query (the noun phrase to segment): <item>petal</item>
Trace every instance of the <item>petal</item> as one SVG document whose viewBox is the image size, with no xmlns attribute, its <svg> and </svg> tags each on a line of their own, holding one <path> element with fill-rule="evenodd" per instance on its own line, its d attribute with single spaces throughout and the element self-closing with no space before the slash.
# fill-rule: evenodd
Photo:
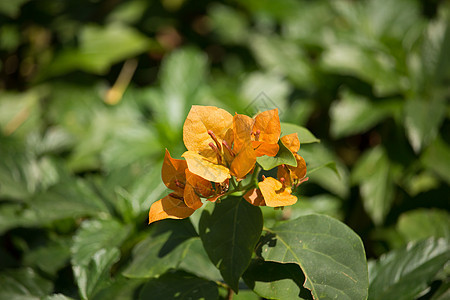
<svg viewBox="0 0 450 300">
<path fill-rule="evenodd" d="M 281 178 L 284 178 L 285 182 L 286 185 L 290 187 L 293 185 L 291 177 L 291 172 L 287 165 L 279 165 L 277 171 L 277 176 L 278 180 L 281 180 Z"/>
<path fill-rule="evenodd" d="M 236 114 L 233 118 L 233 122 L 234 142 L 233 150 L 237 153 L 241 151 L 242 147 L 250 141 L 251 141 L 251 135 L 253 126 L 255 121 L 251 118 L 245 115 L 240 114 Z"/>
<path fill-rule="evenodd" d="M 224 110 L 213 106 L 203 106 L 193 105 L 187 117 L 183 127 L 183 140 L 187 149 L 193 151 L 202 151 L 209 148 L 209 143 L 214 142 L 207 130 L 211 130 L 219 140 L 220 143 L 225 137 L 227 130 L 232 127 L 233 117 L 231 114 Z"/>
<path fill-rule="evenodd" d="M 231 164 L 230 169 L 231 174 L 240 179 L 244 178 L 253 168 L 256 162 L 256 156 L 255 152 L 251 143 L 249 141 L 235 157 Z"/>
<path fill-rule="evenodd" d="M 249 191 L 244 195 L 244 199 L 251 204 L 255 206 L 266 206 L 266 204 L 262 195 L 260 189 L 253 189 Z"/>
<path fill-rule="evenodd" d="M 152 204 L 149 213 L 149 224 L 153 222 L 169 218 L 172 219 L 181 219 L 186 218 L 193 214 L 195 210 L 187 207 L 183 200 L 174 198 L 169 195 Z"/>
<path fill-rule="evenodd" d="M 187 168 L 187 164 L 185 160 L 177 159 L 173 159 L 170 155 L 169 151 L 166 148 L 164 160 L 161 173 L 164 184 L 169 188 L 175 191 L 179 191 L 180 187 L 176 183 L 176 179 L 184 185 L 186 180 L 185 175 L 185 171 Z"/>
<path fill-rule="evenodd" d="M 265 155 L 275 157 L 279 150 L 279 146 L 278 143 L 272 144 L 261 141 L 252 141 L 253 148 L 255 149 L 256 156 L 259 157 Z"/>
<path fill-rule="evenodd" d="M 297 163 L 297 167 L 288 166 L 291 172 L 291 177 L 294 179 L 303 179 L 306 175 L 307 171 L 306 164 L 305 160 L 299 155 L 296 153 L 294 153 L 294 157 L 296 158 Z"/>
<path fill-rule="evenodd" d="M 289 187 L 283 188 L 282 183 L 274 178 L 270 177 L 266 177 L 263 181 L 259 183 L 259 187 L 263 196 L 267 206 L 272 207 L 278 207 L 291 205 L 297 202 L 297 197 L 290 194 L 291 191 Z"/>
<path fill-rule="evenodd" d="M 209 181 L 193 173 L 188 169 L 187 168 L 185 172 L 186 174 L 186 189 L 189 185 L 196 193 L 200 194 L 203 197 L 209 197 L 214 194 L 214 191 L 213 184 Z"/>
<path fill-rule="evenodd" d="M 293 134 L 286 135 L 282 137 L 281 138 L 282 143 L 292 152 L 295 153 L 299 151 L 300 147 L 300 141 L 299 141 L 297 133 L 291 133 Z"/>
<path fill-rule="evenodd" d="M 255 117 L 255 122 L 253 128 L 253 132 L 256 132 L 256 130 L 260 130 L 259 140 L 262 141 L 273 144 L 277 143 L 281 133 L 281 127 L 279 118 L 278 109 L 268 110 L 269 111 L 262 112 Z"/>
<path fill-rule="evenodd" d="M 192 186 L 188 184 L 185 188 L 184 191 L 184 201 L 186 205 L 190 208 L 195 210 L 201 207 L 203 203 L 201 201 L 199 196 L 196 192 L 195 188 Z"/>
<path fill-rule="evenodd" d="M 211 162 L 204 157 L 194 151 L 187 151 L 182 155 L 186 160 L 188 167 L 189 171 L 209 181 L 218 182 L 220 183 L 231 177 L 229 169 L 221 165 L 218 165 Z"/>
</svg>

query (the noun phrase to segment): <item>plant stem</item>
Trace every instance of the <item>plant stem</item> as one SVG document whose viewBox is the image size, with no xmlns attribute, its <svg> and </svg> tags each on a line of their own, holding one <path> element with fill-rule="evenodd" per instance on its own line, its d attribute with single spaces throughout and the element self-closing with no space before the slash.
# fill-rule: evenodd
<svg viewBox="0 0 450 300">
<path fill-rule="evenodd" d="M 228 300 L 232 300 L 233 298 L 233 294 L 234 294 L 232 289 L 230 288 L 228 288 L 228 292 L 227 297 L 226 299 Z"/>
</svg>

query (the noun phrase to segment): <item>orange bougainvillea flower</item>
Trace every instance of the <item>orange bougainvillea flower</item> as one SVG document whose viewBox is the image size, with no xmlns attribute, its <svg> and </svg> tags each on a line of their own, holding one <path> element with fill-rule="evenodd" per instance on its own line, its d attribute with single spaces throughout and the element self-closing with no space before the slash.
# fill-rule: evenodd
<svg viewBox="0 0 450 300">
<path fill-rule="evenodd" d="M 247 129 L 244 131 L 235 131 L 237 134 L 237 143 L 243 143 L 250 139 L 257 157 L 265 155 L 274 156 L 278 153 L 279 147 L 278 142 L 281 132 L 280 122 L 278 113 L 278 109 L 273 109 L 258 114 L 254 119 L 244 115 L 238 115 L 239 123 L 243 125 L 242 128 Z"/>
<path fill-rule="evenodd" d="M 256 162 L 256 156 L 252 146 L 250 138 L 246 143 L 239 144 L 239 148 L 234 144 L 235 138 L 235 131 L 233 130 L 235 121 L 233 116 L 224 110 L 216 107 L 208 106 L 193 106 L 188 115 L 183 127 L 183 138 L 185 145 L 188 150 L 182 155 L 186 160 L 189 170 L 193 173 L 211 182 L 221 183 L 229 179 L 232 175 L 239 179 L 245 177 L 252 169 Z M 237 129 L 241 130 L 238 124 Z"/>
<path fill-rule="evenodd" d="M 270 177 L 264 178 L 264 180 L 258 184 L 259 188 L 251 190 L 244 195 L 244 198 L 250 203 L 256 206 L 267 206 L 274 207 L 285 206 L 294 204 L 297 200 L 296 196 L 291 195 L 292 190 L 305 181 L 309 179 L 305 177 L 307 172 L 305 160 L 296 153 L 300 148 L 300 142 L 296 133 L 295 133 L 281 137 L 283 143 L 293 154 L 297 162 L 297 166 L 282 165 L 278 167 L 277 174 L 277 179 Z"/>
<path fill-rule="evenodd" d="M 248 202 L 256 206 L 282 207 L 294 204 L 297 202 L 297 197 L 291 194 L 291 188 L 285 184 L 284 180 L 280 181 L 272 177 L 265 177 L 262 182 L 258 183 L 259 187 L 258 189 L 253 189 L 246 193 L 244 197 Z"/>
<path fill-rule="evenodd" d="M 295 167 L 287 165 L 282 165 L 278 167 L 277 175 L 278 179 L 282 179 L 286 181 L 286 185 L 296 188 L 299 184 L 309 179 L 305 177 L 307 172 L 306 164 L 305 160 L 301 156 L 297 154 L 300 148 L 300 144 L 297 133 L 294 133 L 289 135 L 283 136 L 281 139 L 284 145 L 291 151 L 295 158 L 297 162 L 297 166 Z"/>
<path fill-rule="evenodd" d="M 220 186 L 213 186 L 210 182 L 194 174 L 188 170 L 186 161 L 179 159 L 173 159 L 166 149 L 162 170 L 162 179 L 165 185 L 173 192 L 152 204 L 149 213 L 149 223 L 168 218 L 175 219 L 181 219 L 189 217 L 197 209 L 203 205 L 199 197 L 211 198 L 207 200 L 215 201 L 219 195 L 225 191 L 220 190 Z"/>
</svg>

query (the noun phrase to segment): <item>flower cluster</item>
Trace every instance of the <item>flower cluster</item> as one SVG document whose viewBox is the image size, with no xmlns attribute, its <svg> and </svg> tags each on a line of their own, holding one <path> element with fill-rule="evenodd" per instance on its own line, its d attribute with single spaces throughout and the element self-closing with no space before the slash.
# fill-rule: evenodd
<svg viewBox="0 0 450 300">
<path fill-rule="evenodd" d="M 197 209 L 202 206 L 201 198 L 214 202 L 228 195 L 241 194 L 250 203 L 256 206 L 282 207 L 293 204 L 297 201 L 297 197 L 291 194 L 294 188 L 306 180 L 306 165 L 304 159 L 297 154 L 300 147 L 300 142 L 296 133 L 291 134 L 280 137 L 281 129 L 278 110 L 274 109 L 260 113 L 253 118 L 240 114 L 233 115 L 222 109 L 211 106 L 192 106 L 183 127 L 183 140 L 187 150 L 182 156 L 185 160 L 172 158 L 166 149 L 162 170 L 162 179 L 165 185 L 173 192 L 152 204 L 149 213 L 149 223 L 168 218 L 177 219 L 187 218 Z M 297 162 L 290 165 L 282 164 L 277 167 L 277 178 L 262 176 L 262 181 L 258 182 L 258 174 L 261 168 L 257 162 L 258 157 L 266 156 L 276 158 L 281 146 L 289 150 Z"/>
</svg>

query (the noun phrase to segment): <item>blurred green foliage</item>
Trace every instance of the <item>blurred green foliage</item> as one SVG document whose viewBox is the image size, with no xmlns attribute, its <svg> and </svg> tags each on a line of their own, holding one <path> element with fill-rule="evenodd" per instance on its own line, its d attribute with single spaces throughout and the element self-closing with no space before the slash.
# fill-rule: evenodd
<svg viewBox="0 0 450 300">
<path fill-rule="evenodd" d="M 0 2 L 0 257 L 0 299 L 124 299 L 147 298 L 157 286 L 198 287 L 210 299 L 227 296 L 214 283 L 219 277 L 216 269 L 207 259 L 194 227 L 184 221 L 146 226 L 146 216 L 150 205 L 167 192 L 160 178 L 160 169 L 165 147 L 177 158 L 183 153 L 182 124 L 192 104 L 214 105 L 233 112 L 250 114 L 277 107 L 283 121 L 305 126 L 321 140 L 321 144 L 304 144 L 300 150 L 310 169 L 325 164 L 333 167 L 316 169 L 300 190 L 300 202 L 282 211 L 263 208 L 265 225 L 315 212 L 326 214 L 342 220 L 362 237 L 368 259 L 373 259 L 369 269 L 369 299 L 447 299 L 449 291 L 450 108 L 450 4 L 445 1 L 408 0 L 322 1 L 268 0 L 192 1 L 178 0 L 144 1 L 91 0 L 87 1 L 16 0 Z M 167 240 L 170 231 L 178 235 L 178 244 L 188 245 L 192 259 L 178 260 L 178 251 L 162 260 L 156 250 Z M 255 299 L 255 294 L 242 291 L 234 299 Z M 162 289 L 155 294 L 169 298 Z M 390 288 L 400 293 L 386 293 Z M 198 221 L 197 213 L 190 218 Z"/>
</svg>

